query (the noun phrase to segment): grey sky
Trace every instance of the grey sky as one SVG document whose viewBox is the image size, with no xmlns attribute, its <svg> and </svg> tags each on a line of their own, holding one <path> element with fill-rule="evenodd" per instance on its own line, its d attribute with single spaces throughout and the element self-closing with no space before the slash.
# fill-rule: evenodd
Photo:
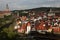
<svg viewBox="0 0 60 40">
<path fill-rule="evenodd" d="M 8 3 L 10 10 L 15 10 L 18 9 L 16 10 L 27 9 L 39 7 L 60 7 L 60 0 L 0 0 L 0 10 L 5 10 L 6 8 L 6 3 L 7 5 Z"/>
</svg>

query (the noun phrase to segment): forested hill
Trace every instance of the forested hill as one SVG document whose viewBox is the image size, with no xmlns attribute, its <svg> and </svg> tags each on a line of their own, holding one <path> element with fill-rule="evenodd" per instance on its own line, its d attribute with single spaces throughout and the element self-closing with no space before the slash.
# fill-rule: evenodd
<svg viewBox="0 0 60 40">
<path fill-rule="evenodd" d="M 60 7 L 40 7 L 38 8 L 34 8 L 30 9 L 18 10 L 12 10 L 15 11 L 50 11 L 50 9 L 56 10 L 60 11 Z"/>
</svg>

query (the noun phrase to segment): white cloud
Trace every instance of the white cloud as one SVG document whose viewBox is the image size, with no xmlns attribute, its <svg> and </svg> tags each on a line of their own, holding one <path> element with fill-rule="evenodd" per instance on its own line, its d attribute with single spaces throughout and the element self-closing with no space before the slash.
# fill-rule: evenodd
<svg viewBox="0 0 60 40">
<path fill-rule="evenodd" d="M 52 5 L 43 5 L 40 7 L 50 7 Z"/>
<path fill-rule="evenodd" d="M 6 6 L 4 5 L 8 4 L 10 9 L 10 10 L 19 9 L 28 9 L 38 7 L 55 7 L 53 6 L 58 7 L 60 7 L 60 0 L 0 0 L 0 10 L 4 10 Z"/>
<path fill-rule="evenodd" d="M 47 0 L 50 1 L 57 1 L 55 0 Z"/>
</svg>

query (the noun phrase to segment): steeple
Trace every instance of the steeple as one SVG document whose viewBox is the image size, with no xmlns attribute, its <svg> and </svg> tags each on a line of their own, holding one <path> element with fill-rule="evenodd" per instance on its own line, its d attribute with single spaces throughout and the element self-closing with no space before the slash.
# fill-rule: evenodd
<svg viewBox="0 0 60 40">
<path fill-rule="evenodd" d="M 52 12 L 52 9 L 50 9 L 50 12 Z"/>
</svg>

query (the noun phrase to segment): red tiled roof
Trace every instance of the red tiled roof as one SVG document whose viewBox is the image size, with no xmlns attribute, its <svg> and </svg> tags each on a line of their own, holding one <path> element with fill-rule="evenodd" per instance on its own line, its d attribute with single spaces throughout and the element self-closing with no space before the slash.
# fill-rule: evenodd
<svg viewBox="0 0 60 40">
<path fill-rule="evenodd" d="M 0 14 L 9 13 L 11 12 L 9 11 L 0 11 Z"/>
</svg>

